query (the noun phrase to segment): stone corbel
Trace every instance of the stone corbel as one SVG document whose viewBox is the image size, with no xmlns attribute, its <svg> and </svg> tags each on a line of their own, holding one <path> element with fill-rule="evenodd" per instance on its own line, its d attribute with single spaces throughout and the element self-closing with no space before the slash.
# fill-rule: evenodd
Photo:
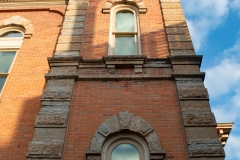
<svg viewBox="0 0 240 160">
<path fill-rule="evenodd" d="M 134 70 L 134 73 L 137 74 L 142 73 L 142 69 L 145 62 L 147 58 L 147 56 L 143 55 L 137 55 L 121 56 L 112 55 L 108 56 L 103 56 L 103 60 L 105 61 L 107 68 L 107 73 L 111 74 L 115 74 L 115 71 L 116 65 L 120 66 L 124 66 L 128 65 L 129 67 L 133 66 Z"/>
<path fill-rule="evenodd" d="M 108 0 L 105 4 L 105 5 L 102 9 L 102 13 L 109 14 L 110 12 L 110 10 L 114 3 L 121 3 L 132 4 L 136 6 L 139 10 L 139 13 L 146 13 L 147 11 L 147 7 L 146 7 L 144 2 L 141 0 Z"/>
</svg>

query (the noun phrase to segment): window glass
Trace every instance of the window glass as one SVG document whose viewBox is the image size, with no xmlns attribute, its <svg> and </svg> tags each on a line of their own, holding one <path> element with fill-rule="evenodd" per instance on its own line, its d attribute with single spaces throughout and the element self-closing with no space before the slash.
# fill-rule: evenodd
<svg viewBox="0 0 240 160">
<path fill-rule="evenodd" d="M 6 80 L 6 77 L 0 77 L 0 93 L 2 89 Z"/>
<path fill-rule="evenodd" d="M 115 28 L 116 26 L 115 31 L 118 32 L 134 32 L 134 16 L 132 12 L 127 10 L 124 10 L 117 12 L 116 17 L 116 24 Z"/>
<path fill-rule="evenodd" d="M 7 32 L 1 35 L 0 37 L 8 38 L 15 37 L 23 37 L 22 33 L 21 33 L 17 31 L 9 31 L 11 32 Z"/>
<path fill-rule="evenodd" d="M 117 146 L 113 149 L 111 157 L 111 160 L 140 160 L 139 156 L 139 152 L 136 147 L 130 144 L 121 144 Z"/>
<path fill-rule="evenodd" d="M 135 37 L 133 36 L 116 36 L 115 41 L 115 55 L 135 55 Z"/>
<path fill-rule="evenodd" d="M 13 60 L 16 53 L 16 51 L 12 51 L 8 52 L 0 52 L 0 73 L 8 73 L 8 72 Z"/>
</svg>

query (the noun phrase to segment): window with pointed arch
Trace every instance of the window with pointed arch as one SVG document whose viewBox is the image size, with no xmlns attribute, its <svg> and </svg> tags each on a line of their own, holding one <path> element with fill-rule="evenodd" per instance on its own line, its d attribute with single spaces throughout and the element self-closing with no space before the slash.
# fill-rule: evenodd
<svg viewBox="0 0 240 160">
<path fill-rule="evenodd" d="M 118 5 L 117 5 L 112 8 L 110 13 L 111 17 L 109 37 L 109 42 L 108 55 L 141 55 L 140 31 L 139 24 L 139 13 L 138 9 L 134 6 L 130 5 L 120 4 Z"/>
<path fill-rule="evenodd" d="M 22 45 L 24 32 L 18 27 L 7 27 L 0 30 L 0 96 L 6 82 L 14 61 L 16 57 L 18 51 L 21 46 Z"/>
<path fill-rule="evenodd" d="M 144 160 L 149 159 L 150 155 L 147 143 L 141 138 L 137 136 L 130 134 L 121 134 L 111 138 L 104 143 L 102 151 L 102 160 Z"/>
</svg>

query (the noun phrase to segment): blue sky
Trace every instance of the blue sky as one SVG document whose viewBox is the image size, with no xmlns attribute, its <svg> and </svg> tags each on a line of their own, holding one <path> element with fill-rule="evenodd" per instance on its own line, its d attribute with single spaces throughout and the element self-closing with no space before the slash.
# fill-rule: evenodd
<svg viewBox="0 0 240 160">
<path fill-rule="evenodd" d="M 196 53 L 199 55 L 203 55 L 203 62 L 201 67 L 201 71 L 206 72 L 205 85 L 209 90 L 211 108 L 215 115 L 218 123 L 223 122 L 233 122 L 235 123 L 230 136 L 225 147 L 226 156 L 225 160 L 240 160 L 240 0 L 181 0 L 188 25 L 195 49 Z"/>
</svg>

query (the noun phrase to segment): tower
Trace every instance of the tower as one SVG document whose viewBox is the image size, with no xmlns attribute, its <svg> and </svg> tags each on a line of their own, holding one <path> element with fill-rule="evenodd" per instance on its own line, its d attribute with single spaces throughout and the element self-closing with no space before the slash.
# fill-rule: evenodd
<svg viewBox="0 0 240 160">
<path fill-rule="evenodd" d="M 15 46 L 0 45 L 1 49 L 0 53 L 5 56 L 11 51 L 15 53 L 8 65 L 12 67 L 1 75 L 4 79 L 1 96 L 2 130 L 2 140 L 1 159 L 12 159 L 45 160 L 49 159 L 100 160 L 110 160 L 112 156 L 118 157 L 120 153 L 131 151 L 130 156 L 136 156 L 140 160 L 159 160 L 163 159 L 176 160 L 184 159 L 199 160 L 223 160 L 225 155 L 217 134 L 215 117 L 210 109 L 208 92 L 203 84 L 205 73 L 200 71 L 202 56 L 195 54 L 181 5 L 180 0 L 57 0 L 50 1 L 21 1 L 1 2 L 0 18 L 0 32 L 2 44 L 10 44 L 6 41 L 17 41 Z M 5 35 L 15 32 L 23 34 L 19 39 L 11 39 Z"/>
</svg>

